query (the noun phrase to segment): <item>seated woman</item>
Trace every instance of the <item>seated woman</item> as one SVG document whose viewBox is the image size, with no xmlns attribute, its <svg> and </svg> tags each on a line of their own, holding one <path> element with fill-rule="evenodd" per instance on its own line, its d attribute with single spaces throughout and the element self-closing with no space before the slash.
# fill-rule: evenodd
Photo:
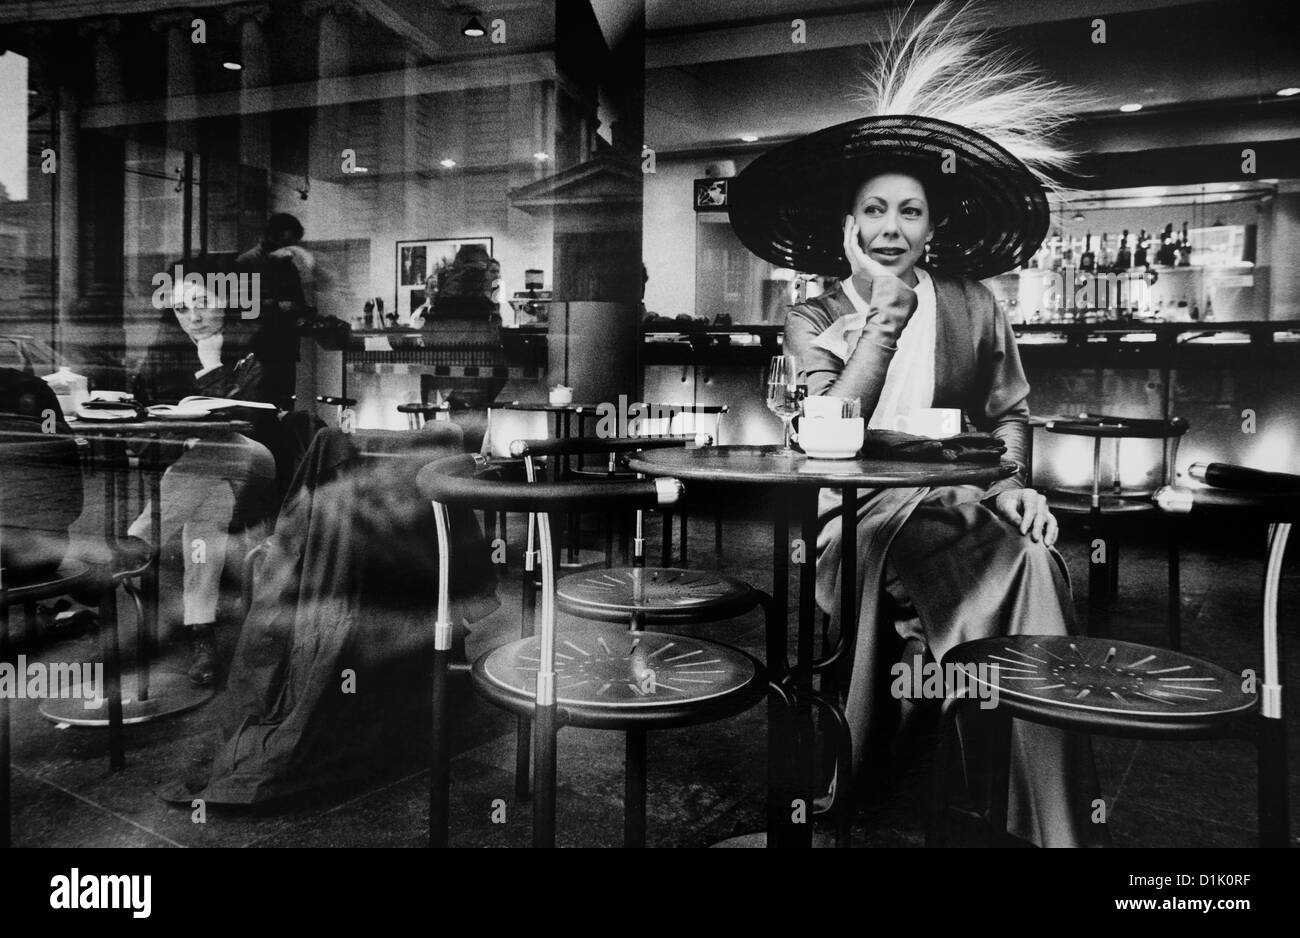
<svg viewBox="0 0 1300 938">
<path fill-rule="evenodd" d="M 251 437 L 231 431 L 207 437 L 186 451 L 163 475 L 161 482 L 161 531 L 152 532 L 152 504 L 132 524 L 128 533 L 157 544 L 164 552 L 179 547 L 183 565 L 181 626 L 192 642 L 187 676 L 195 686 L 210 685 L 216 678 L 217 660 L 213 634 L 229 531 L 234 527 L 245 527 L 274 515 L 277 502 L 275 461 L 266 443 L 273 435 L 276 424 L 273 412 L 243 412 L 255 424 Z M 166 311 L 134 379 L 134 394 L 141 403 L 174 403 L 187 396 L 198 395 L 261 401 L 263 365 L 252 349 L 253 336 L 236 312 L 228 313 L 194 280 L 176 283 L 173 293 L 174 308 Z"/>
<path fill-rule="evenodd" d="M 977 45 L 936 30 L 937 17 L 953 13 L 941 4 L 907 37 L 898 36 L 867 81 L 869 117 L 834 127 L 768 151 L 733 181 L 731 221 L 747 247 L 778 265 L 845 279 L 828 293 L 791 308 L 785 327 L 785 351 L 797 357 L 809 394 L 858 399 L 869 427 L 892 429 L 897 418 L 921 407 L 959 408 L 968 427 L 998 436 L 1020 471 L 991 487 L 957 486 L 859 491 L 856 529 L 860 611 L 847 708 L 857 765 L 873 735 L 872 706 L 878 692 L 879 616 L 883 591 L 917 612 L 899 631 L 926 644 L 937 660 L 960 642 L 1003 634 L 1067 634 L 1075 628 L 1066 566 L 1054 549 L 1058 526 L 1043 496 L 1024 485 L 1029 391 L 1010 324 L 981 279 L 1014 268 L 1029 258 L 1044 236 L 1049 217 L 1042 182 L 1029 167 L 1061 156 L 1041 130 L 1058 117 L 1065 93 L 1008 68 Z M 1015 722 L 1009 830 L 1043 846 L 1106 843 L 1105 827 L 1089 823 L 1097 782 L 1087 742 L 1052 728 Z M 833 616 L 838 616 L 841 531 L 839 490 L 822 490 L 819 507 L 817 602 Z M 962 727 L 969 778 L 980 778 L 981 749 Z M 916 62 L 948 62 L 942 74 L 919 74 Z M 981 109 L 981 100 L 996 100 L 997 108 Z"/>
</svg>

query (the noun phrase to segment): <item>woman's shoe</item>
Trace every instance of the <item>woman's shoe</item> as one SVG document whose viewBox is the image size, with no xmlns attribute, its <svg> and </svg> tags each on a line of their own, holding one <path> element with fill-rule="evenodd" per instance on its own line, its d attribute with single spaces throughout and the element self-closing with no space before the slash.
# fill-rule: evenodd
<svg viewBox="0 0 1300 938">
<path fill-rule="evenodd" d="M 186 627 L 191 632 L 191 645 L 190 658 L 187 675 L 192 685 L 196 687 L 207 687 L 215 682 L 218 662 L 216 646 L 211 624 Z"/>
</svg>

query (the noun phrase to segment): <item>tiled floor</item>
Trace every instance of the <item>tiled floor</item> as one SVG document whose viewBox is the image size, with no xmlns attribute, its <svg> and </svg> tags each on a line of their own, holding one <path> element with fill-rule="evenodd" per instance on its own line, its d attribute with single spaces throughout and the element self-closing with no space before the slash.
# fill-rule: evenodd
<svg viewBox="0 0 1300 938">
<path fill-rule="evenodd" d="M 126 727 L 127 767 L 110 773 L 101 732 L 57 728 L 38 715 L 32 701 L 19 701 L 14 704 L 14 841 L 17 846 L 419 846 L 427 837 L 427 713 L 413 712 L 407 741 L 393 748 L 368 782 L 273 810 L 239 811 L 211 807 L 200 824 L 188 808 L 172 807 L 153 793 L 162 784 L 202 774 L 217 744 L 211 706 L 161 722 Z M 1097 738 L 1095 750 L 1114 843 L 1124 846 L 1250 846 L 1256 841 L 1254 749 L 1242 742 L 1163 743 Z M 763 826 L 765 709 L 761 706 L 729 721 L 651 734 L 647 839 L 654 846 L 701 846 Z M 1185 544 L 1183 582 L 1184 648 L 1236 670 L 1260 666 L 1259 593 L 1264 532 L 1253 529 L 1195 533 Z M 457 846 L 521 846 L 530 842 L 530 805 L 513 798 L 514 720 L 471 695 L 459 697 L 452 789 L 452 841 Z M 559 835 L 562 845 L 618 845 L 622 835 L 622 736 L 607 732 L 568 729 L 559 736 Z M 1112 622 L 1115 637 L 1161 644 L 1164 638 L 1165 566 L 1162 541 L 1127 541 L 1122 561 L 1121 600 Z M 921 846 L 930 761 L 923 748 L 893 789 L 858 806 L 852 840 L 860 846 Z M 730 517 L 725 528 L 725 567 L 730 572 L 769 587 L 770 532 L 765 524 Z M 475 627 L 468 644 L 471 656 L 517 634 L 520 595 L 515 572 L 501 587 L 502 608 Z M 707 634 L 762 655 L 762 622 L 756 613 L 709 629 Z M 1297 649 L 1300 566 L 1288 563 L 1282 610 L 1286 642 Z M 1086 612 L 1086 559 L 1082 535 L 1068 532 L 1061 546 L 1071 565 L 1080 616 Z M 93 659 L 97 646 L 93 635 L 52 642 L 28 653 L 64 661 Z M 714 566 L 713 527 L 707 516 L 692 518 L 690 548 L 693 565 Z M 1291 732 L 1292 803 L 1300 789 L 1295 728 Z M 229 654 L 238 625 L 232 621 L 222 626 L 222 645 Z M 162 666 L 179 671 L 184 657 L 174 648 Z M 1289 683 L 1296 686 L 1300 665 L 1292 660 Z M 512 541 L 522 533 L 515 518 Z"/>
</svg>

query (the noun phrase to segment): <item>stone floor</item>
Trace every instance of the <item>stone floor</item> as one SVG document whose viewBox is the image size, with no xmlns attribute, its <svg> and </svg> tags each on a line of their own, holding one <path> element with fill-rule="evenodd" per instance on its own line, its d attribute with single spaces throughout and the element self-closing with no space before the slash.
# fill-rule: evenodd
<svg viewBox="0 0 1300 938">
<path fill-rule="evenodd" d="M 126 727 L 127 767 L 110 773 L 102 731 L 56 727 L 39 715 L 32 700 L 13 705 L 13 842 L 27 846 L 419 846 L 426 838 L 428 803 L 427 724 L 413 718 L 408 741 L 393 748 L 368 782 L 271 810 L 245 811 L 211 808 L 204 823 L 157 798 L 154 788 L 202 772 L 217 743 L 211 705 L 164 721 Z M 1114 843 L 1124 846 L 1251 846 L 1255 841 L 1255 766 L 1252 747 L 1240 742 L 1163 743 L 1097 738 L 1095 750 Z M 761 706 L 729 721 L 651 734 L 647 840 L 654 846 L 701 846 L 763 826 L 765 709 Z M 1259 594 L 1263 552 L 1263 529 L 1191 531 L 1184 544 L 1183 585 L 1184 649 L 1236 670 L 1260 666 Z M 452 780 L 452 841 L 456 846 L 521 846 L 530 839 L 529 805 L 513 798 L 514 720 L 470 694 L 459 694 Z M 559 840 L 566 846 L 614 846 L 622 837 L 622 738 L 615 733 L 565 729 L 559 743 Z M 1164 544 L 1139 525 L 1124 544 L 1120 601 L 1110 623 L 1116 638 L 1161 644 L 1166 603 Z M 923 751 L 891 790 L 861 801 L 851 830 L 855 846 L 922 846 L 928 773 Z M 729 572 L 770 587 L 770 533 L 766 525 L 736 517 L 725 520 L 724 568 Z M 519 611 L 517 545 L 523 526 L 512 518 L 511 575 L 501 583 L 502 608 L 474 627 L 468 648 L 471 657 L 517 634 Z M 761 620 L 754 614 L 707 629 L 707 635 L 762 655 Z M 32 645 L 27 654 L 47 660 L 92 660 L 98 648 L 93 634 Z M 1299 648 L 1300 571 L 1295 560 L 1287 564 L 1283 595 L 1285 643 Z M 1070 563 L 1080 615 L 1086 615 L 1086 554 L 1083 534 L 1067 530 L 1060 547 Z M 712 522 L 706 515 L 692 517 L 689 543 L 692 565 L 715 567 Z M 1300 788 L 1293 703 L 1290 764 L 1292 804 Z M 221 628 L 221 643 L 228 656 L 239 626 L 233 618 Z M 160 667 L 178 674 L 185 659 L 173 648 Z M 1300 664 L 1292 659 L 1289 684 L 1297 686 Z M 658 544 L 657 524 L 650 526 L 651 543 Z"/>
</svg>

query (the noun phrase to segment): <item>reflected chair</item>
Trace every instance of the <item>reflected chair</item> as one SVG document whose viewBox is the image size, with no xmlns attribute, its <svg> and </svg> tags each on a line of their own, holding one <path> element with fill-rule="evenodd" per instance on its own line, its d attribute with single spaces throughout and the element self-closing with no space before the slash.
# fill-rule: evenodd
<svg viewBox="0 0 1300 938">
<path fill-rule="evenodd" d="M 1094 548 L 1089 544 L 1089 611 L 1094 630 L 1101 630 L 1103 617 L 1118 595 L 1119 545 L 1113 532 L 1120 521 L 1154 515 L 1156 511 L 1151 490 L 1127 491 L 1121 486 L 1120 455 L 1122 441 L 1126 439 L 1161 440 L 1164 446 L 1165 485 L 1171 482 L 1180 439 L 1189 430 L 1188 422 L 1180 417 L 1165 419 L 1135 418 L 1085 413 L 1076 416 L 1038 417 L 1031 419 L 1031 425 L 1055 434 L 1085 437 L 1093 441 L 1092 477 L 1089 490 L 1085 495 L 1053 489 L 1046 492 L 1051 510 L 1059 515 L 1084 519 L 1092 539 L 1101 538 L 1101 555 L 1094 560 Z M 1179 575 L 1178 521 L 1168 515 L 1165 519 L 1169 589 L 1167 621 L 1170 647 L 1177 651 L 1181 641 L 1181 607 L 1178 589 Z M 1102 445 L 1104 440 L 1114 440 L 1114 457 L 1110 492 L 1102 489 Z"/>
<path fill-rule="evenodd" d="M 1290 839 L 1283 663 L 1278 617 L 1278 597 L 1282 564 L 1292 524 L 1300 519 L 1300 476 L 1251 470 L 1224 464 L 1196 464 L 1189 474 L 1210 486 L 1201 490 L 1164 486 L 1155 497 L 1162 511 L 1179 516 L 1230 512 L 1233 522 L 1262 521 L 1269 523 L 1269 551 L 1263 583 L 1263 673 L 1260 678 L 1175 651 L 1108 639 L 1067 636 L 1013 636 L 975 640 L 952 649 L 943 661 L 969 670 L 975 686 L 996 683 L 999 705 L 982 711 L 973 697 L 952 696 L 946 700 L 929 844 L 945 844 L 949 814 L 945 799 L 943 741 L 950 737 L 957 711 L 962 708 L 973 718 L 991 721 L 994 763 L 993 796 L 987 819 L 996 832 L 1006 828 L 1011 717 L 1078 731 L 1134 738 L 1165 739 L 1244 738 L 1256 746 L 1258 762 L 1258 827 L 1261 846 L 1288 847 Z"/>
<path fill-rule="evenodd" d="M 438 403 L 411 402 L 397 405 L 397 411 L 407 417 L 407 425 L 409 430 L 420 430 L 430 420 L 450 421 L 450 406 L 446 401 Z"/>
<path fill-rule="evenodd" d="M 645 439 L 673 438 L 690 439 L 707 437 L 713 445 L 721 444 L 722 419 L 729 411 L 729 405 L 681 403 L 638 403 L 637 437 Z M 686 566 L 688 562 L 688 529 L 689 513 L 686 505 L 682 505 L 662 513 L 665 535 L 663 539 L 661 565 L 666 567 L 672 564 L 672 530 L 674 513 L 680 518 L 679 551 L 679 565 Z M 579 478 L 608 478 L 633 476 L 625 468 L 614 466 L 593 470 L 582 465 L 579 460 L 579 468 L 572 469 L 571 474 Z M 722 556 L 723 526 L 721 514 L 715 512 L 715 557 Z M 612 544 L 612 538 L 607 532 L 607 550 Z M 629 561 L 624 543 L 624 564 Z M 694 486 L 693 491 L 708 487 Z M 598 415 L 590 413 L 581 416 L 591 417 Z"/>
<path fill-rule="evenodd" d="M 336 426 L 343 426 L 345 412 L 349 409 L 355 407 L 358 402 L 356 398 L 342 396 L 316 395 L 316 403 L 334 407 L 336 411 Z"/>
<path fill-rule="evenodd" d="M 557 732 L 563 725 L 637 732 L 711 722 L 743 712 L 764 697 L 768 686 L 762 663 L 736 648 L 683 636 L 588 625 L 556 635 L 556 554 L 549 515 L 579 507 L 589 511 L 631 510 L 663 507 L 679 500 L 683 486 L 673 479 L 611 483 L 513 483 L 493 480 L 491 463 L 483 457 L 461 456 L 432 462 L 419 473 L 418 486 L 435 508 L 439 551 L 439 607 L 435 628 L 433 766 L 431 783 L 430 842 L 437 847 L 447 842 L 449 754 L 447 688 L 452 629 L 447 603 L 450 570 L 448 509 L 456 506 L 525 512 L 536 515 L 542 576 L 540 634 L 503 645 L 480 657 L 472 667 L 474 687 L 494 705 L 532 720 L 536 753 L 533 846 L 555 846 Z M 627 784 L 641 789 L 630 793 L 629 806 L 644 805 L 644 777 L 629 775 Z"/>
</svg>

